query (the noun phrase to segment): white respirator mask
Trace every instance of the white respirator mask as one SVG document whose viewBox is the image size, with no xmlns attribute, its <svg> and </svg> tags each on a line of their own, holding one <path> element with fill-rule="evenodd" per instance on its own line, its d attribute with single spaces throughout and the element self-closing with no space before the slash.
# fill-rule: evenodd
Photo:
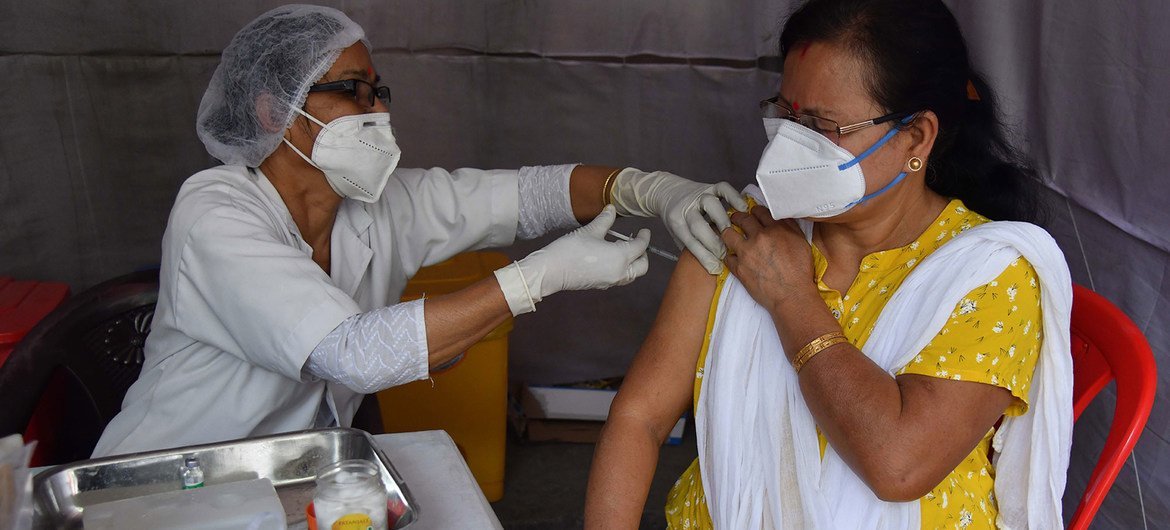
<svg viewBox="0 0 1170 530">
<path fill-rule="evenodd" d="M 391 174 L 398 165 L 401 153 L 393 134 L 388 113 L 369 113 L 340 117 L 326 124 L 298 108 L 293 109 L 322 127 L 313 145 L 311 159 L 285 139 L 283 141 L 307 162 L 324 173 L 327 181 L 338 195 L 368 203 L 377 202 Z"/>
<path fill-rule="evenodd" d="M 756 177 L 774 219 L 799 218 L 827 218 L 846 212 L 854 206 L 882 194 L 904 179 L 906 171 L 899 173 L 890 183 L 871 194 L 865 196 L 865 181 L 860 162 L 878 149 L 898 132 L 899 128 L 893 128 L 873 145 L 857 156 L 811 129 L 784 118 L 764 118 L 764 127 L 769 139 L 757 168 Z M 913 116 L 905 118 L 902 123 L 907 123 Z"/>
</svg>

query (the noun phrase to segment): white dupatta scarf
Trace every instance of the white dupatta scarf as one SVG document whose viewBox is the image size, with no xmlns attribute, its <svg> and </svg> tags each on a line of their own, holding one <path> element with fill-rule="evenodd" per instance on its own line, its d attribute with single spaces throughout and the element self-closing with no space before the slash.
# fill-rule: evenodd
<svg viewBox="0 0 1170 530">
<path fill-rule="evenodd" d="M 786 529 L 920 529 L 920 501 L 893 503 L 881 501 L 829 446 L 821 459 L 814 421 L 800 391 L 797 378 L 784 353 L 770 315 L 754 301 L 735 276 L 727 278 L 720 296 L 696 412 L 700 469 L 707 505 L 717 530 Z M 1019 417 L 1006 417 L 992 440 L 998 472 L 994 488 L 999 510 L 998 527 L 1012 529 L 1049 529 L 1062 527 L 1061 506 L 1072 434 L 1072 367 L 1070 348 L 1071 279 L 1061 250 L 1045 231 L 1028 223 L 992 222 L 966 230 L 931 254 L 910 274 L 885 307 L 862 351 L 891 375 L 911 361 L 942 328 L 960 299 L 973 289 L 994 279 L 1021 254 L 1036 270 L 1042 291 L 1043 341 L 1029 394 L 1029 412 Z"/>
</svg>

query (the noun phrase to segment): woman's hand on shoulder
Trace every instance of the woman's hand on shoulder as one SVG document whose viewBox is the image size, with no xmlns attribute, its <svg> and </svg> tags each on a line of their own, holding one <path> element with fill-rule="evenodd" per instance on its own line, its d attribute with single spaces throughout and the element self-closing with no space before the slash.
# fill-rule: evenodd
<svg viewBox="0 0 1170 530">
<path fill-rule="evenodd" d="M 733 226 L 723 231 L 721 237 L 729 249 L 725 261 L 731 273 L 735 275 L 757 302 L 766 308 L 773 308 L 795 297 L 809 294 L 816 295 L 811 247 L 802 231 L 793 219 L 775 220 L 764 206 L 754 206 L 749 213 L 737 212 L 730 216 Z"/>
</svg>

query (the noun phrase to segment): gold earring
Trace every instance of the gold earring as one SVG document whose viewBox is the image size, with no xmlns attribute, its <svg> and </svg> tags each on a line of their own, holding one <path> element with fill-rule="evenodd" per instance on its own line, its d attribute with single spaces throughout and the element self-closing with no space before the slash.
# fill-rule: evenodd
<svg viewBox="0 0 1170 530">
<path fill-rule="evenodd" d="M 916 172 L 922 169 L 923 165 L 923 161 L 918 157 L 915 156 L 910 158 L 907 164 L 908 168 L 911 172 Z"/>
</svg>

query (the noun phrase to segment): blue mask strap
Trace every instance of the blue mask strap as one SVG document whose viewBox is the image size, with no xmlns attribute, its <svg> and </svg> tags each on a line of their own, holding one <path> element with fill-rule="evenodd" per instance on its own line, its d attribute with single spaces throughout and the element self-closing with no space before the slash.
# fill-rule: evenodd
<svg viewBox="0 0 1170 530">
<path fill-rule="evenodd" d="M 900 130 L 896 128 L 892 128 L 877 142 L 850 161 L 838 166 L 839 170 L 843 171 L 861 162 L 862 160 L 870 155 L 883 145 Z"/>
<path fill-rule="evenodd" d="M 904 179 L 907 174 L 904 170 L 898 174 L 892 181 L 880 189 L 853 202 L 846 206 L 853 206 L 865 202 L 887 191 Z"/>
<path fill-rule="evenodd" d="M 900 130 L 896 127 L 891 129 L 879 140 L 852 160 L 844 164 L 838 166 L 838 169 L 843 171 L 859 163 L 883 145 Z M 892 181 L 880 189 L 853 202 L 846 206 L 850 207 L 865 202 L 887 191 L 904 179 L 907 173 L 903 171 L 896 176 Z M 916 116 L 912 114 L 901 120 L 902 124 L 908 123 Z"/>
<path fill-rule="evenodd" d="M 843 171 L 859 163 L 883 145 L 900 130 L 896 127 L 890 129 L 884 136 L 867 149 L 850 161 L 838 166 L 838 170 Z M 908 123 L 914 118 L 915 114 L 912 114 L 901 120 L 902 125 Z"/>
</svg>

